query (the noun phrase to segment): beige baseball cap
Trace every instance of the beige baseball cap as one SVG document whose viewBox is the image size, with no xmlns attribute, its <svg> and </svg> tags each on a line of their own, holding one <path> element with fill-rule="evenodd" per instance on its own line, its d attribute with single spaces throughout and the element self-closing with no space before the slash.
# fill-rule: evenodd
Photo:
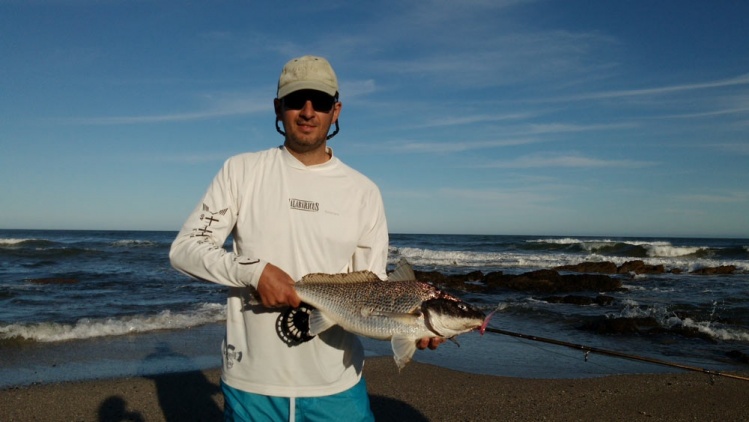
<svg viewBox="0 0 749 422">
<path fill-rule="evenodd" d="M 331 96 L 335 96 L 338 91 L 338 85 L 337 78 L 330 63 L 325 59 L 321 57 L 308 55 L 290 60 L 284 67 L 281 73 L 278 83 L 277 98 L 282 98 L 287 95 L 298 90 L 309 89 L 325 92 Z"/>
</svg>

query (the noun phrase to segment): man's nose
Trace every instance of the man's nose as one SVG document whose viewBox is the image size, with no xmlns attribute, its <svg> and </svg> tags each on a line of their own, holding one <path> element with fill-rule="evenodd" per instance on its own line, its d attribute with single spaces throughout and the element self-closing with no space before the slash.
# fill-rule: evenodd
<svg viewBox="0 0 749 422">
<path fill-rule="evenodd" d="M 312 102 L 311 100 L 307 100 L 304 105 L 300 111 L 300 114 L 304 116 L 305 117 L 311 117 L 314 115 L 315 111 L 313 107 Z"/>
</svg>

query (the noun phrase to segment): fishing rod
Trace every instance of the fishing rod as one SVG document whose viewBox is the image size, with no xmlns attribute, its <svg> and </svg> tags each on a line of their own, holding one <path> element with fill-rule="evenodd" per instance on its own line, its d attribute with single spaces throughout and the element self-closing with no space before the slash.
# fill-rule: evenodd
<svg viewBox="0 0 749 422">
<path fill-rule="evenodd" d="M 503 330 L 489 327 L 484 327 L 485 331 L 529 340 L 536 341 L 577 349 L 586 352 L 585 360 L 587 361 L 587 353 L 594 353 L 650 363 L 677 368 L 690 371 L 698 372 L 714 376 L 718 376 L 745 381 L 749 381 L 749 377 L 746 377 L 718 371 L 661 360 L 609 350 L 586 346 L 557 340 Z"/>
</svg>

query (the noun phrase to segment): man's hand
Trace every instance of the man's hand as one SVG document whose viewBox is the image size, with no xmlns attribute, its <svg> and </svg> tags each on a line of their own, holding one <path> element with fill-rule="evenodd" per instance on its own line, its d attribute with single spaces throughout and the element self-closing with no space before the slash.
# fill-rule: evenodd
<svg viewBox="0 0 749 422">
<path fill-rule="evenodd" d="M 427 348 L 434 350 L 441 344 L 446 340 L 440 337 L 425 337 L 417 341 L 417 347 L 419 350 L 423 350 Z"/>
<path fill-rule="evenodd" d="M 272 264 L 268 263 L 265 267 L 260 277 L 257 288 L 259 294 L 263 305 L 267 307 L 279 307 L 288 306 L 297 307 L 302 303 L 294 288 L 295 282 L 287 273 Z"/>
</svg>

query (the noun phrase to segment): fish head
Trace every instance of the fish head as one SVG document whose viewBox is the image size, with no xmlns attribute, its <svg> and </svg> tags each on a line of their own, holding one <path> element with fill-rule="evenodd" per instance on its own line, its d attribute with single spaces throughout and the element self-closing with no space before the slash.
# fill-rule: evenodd
<svg viewBox="0 0 749 422">
<path fill-rule="evenodd" d="M 427 327 L 439 337 L 450 338 L 458 335 L 481 327 L 486 317 L 482 311 L 475 307 L 465 302 L 458 300 L 442 298 L 426 300 L 422 305 L 421 309 L 424 316 Z"/>
</svg>

